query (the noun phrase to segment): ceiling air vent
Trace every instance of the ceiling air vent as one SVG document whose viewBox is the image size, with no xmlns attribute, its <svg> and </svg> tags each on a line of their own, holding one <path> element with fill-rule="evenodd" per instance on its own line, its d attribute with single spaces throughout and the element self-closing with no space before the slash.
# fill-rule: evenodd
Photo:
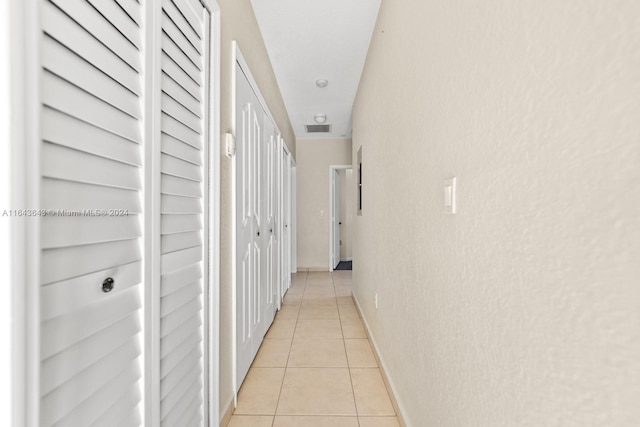
<svg viewBox="0 0 640 427">
<path fill-rule="evenodd" d="M 305 125 L 306 131 L 308 133 L 327 133 L 331 132 L 331 124 L 307 124 L 309 125 Z"/>
</svg>

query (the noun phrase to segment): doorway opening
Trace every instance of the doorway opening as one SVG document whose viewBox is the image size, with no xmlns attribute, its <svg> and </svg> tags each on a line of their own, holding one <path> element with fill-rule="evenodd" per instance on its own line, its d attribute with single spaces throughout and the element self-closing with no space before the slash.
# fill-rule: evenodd
<svg viewBox="0 0 640 427">
<path fill-rule="evenodd" d="M 355 189 L 351 165 L 331 165 L 329 173 L 330 197 L 329 236 L 329 271 L 338 270 L 352 270 L 352 248 L 351 231 L 356 207 L 354 203 L 355 197 L 354 193 Z"/>
</svg>

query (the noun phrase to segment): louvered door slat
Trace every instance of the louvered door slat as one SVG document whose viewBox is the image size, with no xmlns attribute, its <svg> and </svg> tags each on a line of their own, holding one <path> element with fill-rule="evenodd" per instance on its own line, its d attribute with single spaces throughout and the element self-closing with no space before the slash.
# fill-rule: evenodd
<svg viewBox="0 0 640 427">
<path fill-rule="evenodd" d="M 127 139 L 114 134 L 56 110 L 49 108 L 44 108 L 41 116 L 42 124 L 41 128 L 43 140 L 110 159 L 137 166 L 141 165 L 140 145 Z"/>
<path fill-rule="evenodd" d="M 142 44 L 139 25 L 128 16 L 126 12 L 114 1 L 94 0 L 88 0 L 91 5 L 99 11 L 128 41 L 139 49 L 142 49 Z"/>
<path fill-rule="evenodd" d="M 170 96 L 186 108 L 195 115 L 202 118 L 199 101 L 193 97 L 190 92 L 174 80 L 167 74 L 163 73 L 161 79 L 161 83 L 162 91 Z"/>
<path fill-rule="evenodd" d="M 171 294 L 163 298 L 162 301 L 161 316 L 166 316 L 184 305 L 190 301 L 198 297 L 200 292 L 200 283 L 199 282 L 194 282 Z"/>
<path fill-rule="evenodd" d="M 202 253 L 203 249 L 202 245 L 197 247 L 191 248 L 169 253 L 161 255 L 162 269 L 161 267 L 162 274 L 164 274 L 183 268 L 188 265 L 202 261 L 203 257 Z"/>
<path fill-rule="evenodd" d="M 202 6 L 197 2 L 190 2 L 191 4 L 183 0 L 171 0 L 178 8 L 184 16 L 188 22 L 191 29 L 197 34 L 200 39 L 204 39 L 204 30 L 202 12 Z"/>
<path fill-rule="evenodd" d="M 71 182 L 53 179 L 48 179 L 43 181 L 42 186 L 42 202 L 44 206 L 55 211 L 75 211 L 90 208 L 103 210 L 114 209 L 122 209 L 133 215 L 141 212 L 140 200 L 138 191 L 125 189 L 97 186 L 97 185 L 75 182 Z"/>
<path fill-rule="evenodd" d="M 203 132 L 200 128 L 201 124 L 201 118 L 195 115 L 185 107 L 169 96 L 163 93 L 161 101 L 163 111 L 195 132 L 199 133 Z"/>
<path fill-rule="evenodd" d="M 44 396 L 83 370 L 100 360 L 109 349 L 120 345 L 138 334 L 142 328 L 137 314 L 133 313 L 113 324 L 107 329 L 80 342 L 75 344 L 62 353 L 58 353 L 42 361 L 41 391 Z"/>
<path fill-rule="evenodd" d="M 163 234 L 167 234 L 184 232 L 196 230 L 200 230 L 202 227 L 202 219 L 200 215 L 176 215 L 170 216 L 166 215 L 161 218 Z"/>
<path fill-rule="evenodd" d="M 43 285 L 87 274 L 117 266 L 128 264 L 141 259 L 139 244 L 138 240 L 129 240 L 89 245 L 43 250 L 41 268 L 41 281 Z"/>
<path fill-rule="evenodd" d="M 195 372 L 195 378 L 198 378 L 199 365 L 200 359 L 202 355 L 200 351 L 200 344 L 197 340 L 184 345 L 191 349 L 190 354 L 174 369 L 169 372 L 165 377 L 161 379 L 160 395 L 163 399 L 172 392 L 183 379 L 191 373 Z"/>
<path fill-rule="evenodd" d="M 41 341 L 42 353 L 45 358 L 64 350 L 76 343 L 94 334 L 99 333 L 119 320 L 140 308 L 141 304 L 139 300 L 137 288 L 131 288 L 124 291 L 110 295 L 111 304 L 105 304 L 93 305 L 81 310 L 81 313 L 72 313 L 52 319 L 42 326 L 43 337 Z M 63 337 L 55 333 L 57 331 L 66 331 Z M 82 322 L 78 322 L 78 318 L 82 318 Z"/>
<path fill-rule="evenodd" d="M 186 325 L 190 325 L 191 328 L 195 325 L 200 325 L 200 315 L 199 311 L 202 307 L 202 305 L 198 298 L 198 295 L 191 295 L 191 298 L 174 310 L 166 314 L 162 319 L 162 325 L 160 329 L 160 333 L 163 338 L 178 330 L 182 333 L 188 332 Z"/>
<path fill-rule="evenodd" d="M 100 284 L 105 277 L 112 277 L 116 282 L 120 291 L 136 286 L 141 282 L 141 262 L 133 263 L 111 268 L 83 276 L 55 283 L 42 288 L 41 293 L 43 300 L 47 302 L 41 310 L 41 320 L 48 320 L 58 316 L 70 313 L 89 305 L 97 303 L 104 299 L 104 293 L 99 286 L 91 286 L 90 284 Z"/>
<path fill-rule="evenodd" d="M 90 427 L 111 427 L 116 426 L 120 427 L 139 426 L 141 421 L 140 411 L 137 404 L 132 404 L 132 402 L 137 402 L 142 398 L 139 389 L 135 389 L 123 395 L 111 406 L 106 409 L 105 413 L 94 422 Z"/>
<path fill-rule="evenodd" d="M 141 142 L 141 134 L 138 119 L 112 106 L 99 98 L 46 71 L 43 75 L 43 87 L 41 92 L 43 104 L 63 112 L 91 124 L 136 142 Z"/>
<path fill-rule="evenodd" d="M 182 324 L 164 336 L 163 336 L 161 348 L 161 355 L 162 361 L 166 360 L 169 357 L 181 346 L 195 335 L 194 331 L 198 332 L 198 339 L 201 339 L 201 335 L 199 329 L 201 323 L 199 317 L 195 316 Z"/>
<path fill-rule="evenodd" d="M 138 119 L 142 118 L 141 114 L 138 97 L 133 93 L 75 54 L 50 37 L 43 38 L 42 65 L 46 69 L 86 91 L 91 91 L 94 96 L 114 107 Z"/>
<path fill-rule="evenodd" d="M 191 79 L 199 86 L 201 86 L 203 81 L 202 82 L 201 70 L 193 63 L 189 57 L 167 34 L 163 32 L 162 37 L 162 49 L 188 76 Z"/>
<path fill-rule="evenodd" d="M 171 175 L 163 174 L 162 179 L 163 194 L 182 195 L 186 197 L 194 197 L 198 198 L 202 197 L 202 189 L 199 183 Z"/>
<path fill-rule="evenodd" d="M 203 53 L 203 48 L 201 44 L 201 38 L 191 26 L 191 25 L 171 0 L 162 0 L 162 4 L 163 10 L 189 41 L 192 46 L 201 54 Z"/>
<path fill-rule="evenodd" d="M 86 0 L 50 0 L 55 4 L 82 27 L 137 72 L 141 72 L 141 60 L 138 49 L 133 45 Z"/>
<path fill-rule="evenodd" d="M 171 412 L 182 399 L 184 395 L 190 392 L 197 394 L 198 388 L 194 385 L 199 383 L 199 370 L 197 365 L 187 365 L 190 369 L 184 374 L 176 377 L 176 381 L 169 385 L 165 386 L 161 385 L 161 396 L 164 402 L 161 412 L 161 417 L 164 418 Z"/>
<path fill-rule="evenodd" d="M 164 195 L 163 193 L 161 200 L 161 212 L 164 214 L 201 214 L 203 209 L 199 198 L 177 196 L 173 195 Z"/>
<path fill-rule="evenodd" d="M 142 26 L 142 8 L 140 3 L 135 0 L 114 0 L 127 14 L 137 25 Z"/>
<path fill-rule="evenodd" d="M 45 177 L 93 184 L 104 186 L 136 190 L 140 189 L 141 185 L 138 167 L 122 163 L 83 152 L 71 149 L 55 144 L 44 143 L 42 147 L 42 153 L 48 161 L 42 165 L 42 172 Z M 78 166 L 69 168 L 70 163 Z"/>
<path fill-rule="evenodd" d="M 198 299 L 194 299 L 166 316 L 162 319 L 162 323 L 160 327 L 160 335 L 163 339 L 168 336 L 179 329 L 182 334 L 187 333 L 195 326 L 200 324 L 200 315 L 199 311 L 202 307 L 202 305 Z"/>
<path fill-rule="evenodd" d="M 162 53 L 161 58 L 162 68 L 163 72 L 178 84 L 194 98 L 200 103 L 202 100 L 201 87 L 193 80 L 189 76 L 170 56 L 163 52 Z"/>
<path fill-rule="evenodd" d="M 192 353 L 192 349 L 186 345 L 177 345 L 167 352 L 166 355 L 162 360 L 160 376 L 162 378 L 166 377 L 166 375 L 172 371 L 178 366 L 183 363 L 183 360 Z M 199 342 L 202 338 L 198 329 L 196 327 L 196 332 L 183 338 L 178 344 L 183 344 L 187 342 Z"/>
<path fill-rule="evenodd" d="M 164 297 L 180 289 L 185 286 L 202 278 L 202 266 L 200 263 L 196 263 L 174 272 L 163 275 L 161 282 L 161 297 Z"/>
<path fill-rule="evenodd" d="M 106 413 L 106 409 L 118 400 L 121 395 L 131 389 L 131 381 L 137 381 L 141 376 L 140 368 L 138 361 L 134 361 L 115 377 L 106 385 L 90 396 L 82 395 L 83 401 L 71 412 L 55 423 L 55 427 L 74 427 L 90 425 L 104 414 Z"/>
<path fill-rule="evenodd" d="M 169 155 L 163 154 L 162 153 L 161 162 L 162 173 L 194 181 L 200 183 L 202 182 L 203 174 L 202 167 Z"/>
<path fill-rule="evenodd" d="M 163 133 L 171 135 L 173 137 L 198 149 L 202 149 L 201 135 L 197 132 L 194 131 L 170 115 L 163 112 L 161 120 L 161 128 Z"/>
<path fill-rule="evenodd" d="M 42 1 L 41 18 L 44 32 L 64 45 L 97 68 L 101 70 L 115 81 L 121 84 L 137 95 L 141 95 L 141 85 L 138 73 L 118 57 L 105 46 L 93 37 L 56 7 L 48 2 Z"/>
<path fill-rule="evenodd" d="M 41 410 L 55 419 L 60 418 L 74 409 L 75 402 L 74 398 L 78 390 L 82 390 L 86 397 L 97 392 L 112 380 L 114 373 L 118 373 L 126 369 L 126 367 L 135 362 L 140 351 L 138 340 L 134 337 L 109 353 L 105 354 L 97 363 L 75 375 L 71 380 L 66 382 L 52 392 L 44 396 L 41 405 Z"/>
<path fill-rule="evenodd" d="M 201 421 L 200 419 L 201 415 L 198 409 L 202 402 L 200 397 L 191 391 L 189 394 L 185 395 L 180 403 L 176 405 L 173 409 L 163 420 L 163 425 L 174 427 L 179 427 L 185 425 L 197 425 Z M 202 387 L 201 381 L 192 386 L 197 389 Z M 191 414 L 191 419 L 186 418 Z M 185 404 L 189 403 L 185 408 Z"/>
<path fill-rule="evenodd" d="M 162 152 L 171 156 L 199 166 L 203 165 L 202 154 L 201 150 L 183 142 L 165 133 L 166 134 L 162 134 Z"/>
<path fill-rule="evenodd" d="M 199 246 L 203 244 L 202 236 L 200 232 L 188 232 L 190 233 L 171 234 L 162 236 L 161 243 L 161 253 L 168 253 Z"/>
<path fill-rule="evenodd" d="M 61 247 L 93 244 L 123 240 L 136 239 L 141 233 L 140 220 L 136 214 L 129 216 L 78 216 L 49 216 L 42 219 L 43 228 L 42 237 L 42 249 L 62 248 Z"/>
<path fill-rule="evenodd" d="M 189 59 L 192 64 L 201 71 L 202 67 L 200 63 L 201 53 L 193 45 L 184 33 L 184 32 L 179 29 L 172 19 L 171 20 L 166 12 L 162 15 L 162 24 L 163 30 L 174 43 Z"/>
</svg>

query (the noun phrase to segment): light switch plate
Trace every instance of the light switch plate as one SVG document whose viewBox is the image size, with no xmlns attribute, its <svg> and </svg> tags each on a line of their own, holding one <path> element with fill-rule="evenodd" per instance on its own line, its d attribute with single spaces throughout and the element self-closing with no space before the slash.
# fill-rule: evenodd
<svg viewBox="0 0 640 427">
<path fill-rule="evenodd" d="M 225 140 L 226 156 L 230 158 L 234 156 L 236 151 L 235 138 L 231 133 L 226 133 L 225 136 Z"/>
<path fill-rule="evenodd" d="M 456 177 L 445 180 L 444 189 L 444 214 L 456 214 Z"/>
</svg>

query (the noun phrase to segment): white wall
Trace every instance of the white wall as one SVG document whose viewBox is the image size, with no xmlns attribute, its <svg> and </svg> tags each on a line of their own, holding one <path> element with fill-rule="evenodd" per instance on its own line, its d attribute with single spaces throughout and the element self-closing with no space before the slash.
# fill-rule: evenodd
<svg viewBox="0 0 640 427">
<path fill-rule="evenodd" d="M 329 267 L 329 185 L 329 165 L 348 165 L 352 163 L 351 156 L 351 139 L 298 139 L 296 144 L 297 152 L 296 160 L 297 169 L 297 261 L 299 270 L 310 269 L 327 271 Z"/>
<path fill-rule="evenodd" d="M 489 1 L 383 0 L 354 110 L 353 154 L 363 145 L 363 215 L 356 217 L 354 233 L 354 290 L 384 360 L 409 424 L 416 427 L 640 426 L 640 94 L 640 2 L 635 0 Z M 458 215 L 443 214 L 443 183 L 451 176 L 458 176 Z M 379 308 L 374 309 L 374 293 L 378 292 Z"/>
<path fill-rule="evenodd" d="M 236 39 L 245 58 L 290 151 L 295 155 L 295 137 L 270 62 L 251 4 L 249 0 L 218 0 L 221 12 L 221 141 L 224 141 L 224 132 L 230 132 L 234 127 L 232 121 L 232 97 L 234 93 L 232 82 L 232 71 L 235 65 L 232 61 L 232 41 Z M 234 266 L 232 259 L 233 226 L 232 203 L 232 160 L 226 157 L 224 153 L 225 147 L 222 143 L 221 166 L 221 236 L 220 283 L 221 287 L 220 304 L 220 407 L 223 415 L 233 398 L 232 378 L 233 374 L 232 285 L 232 274 Z"/>
</svg>

